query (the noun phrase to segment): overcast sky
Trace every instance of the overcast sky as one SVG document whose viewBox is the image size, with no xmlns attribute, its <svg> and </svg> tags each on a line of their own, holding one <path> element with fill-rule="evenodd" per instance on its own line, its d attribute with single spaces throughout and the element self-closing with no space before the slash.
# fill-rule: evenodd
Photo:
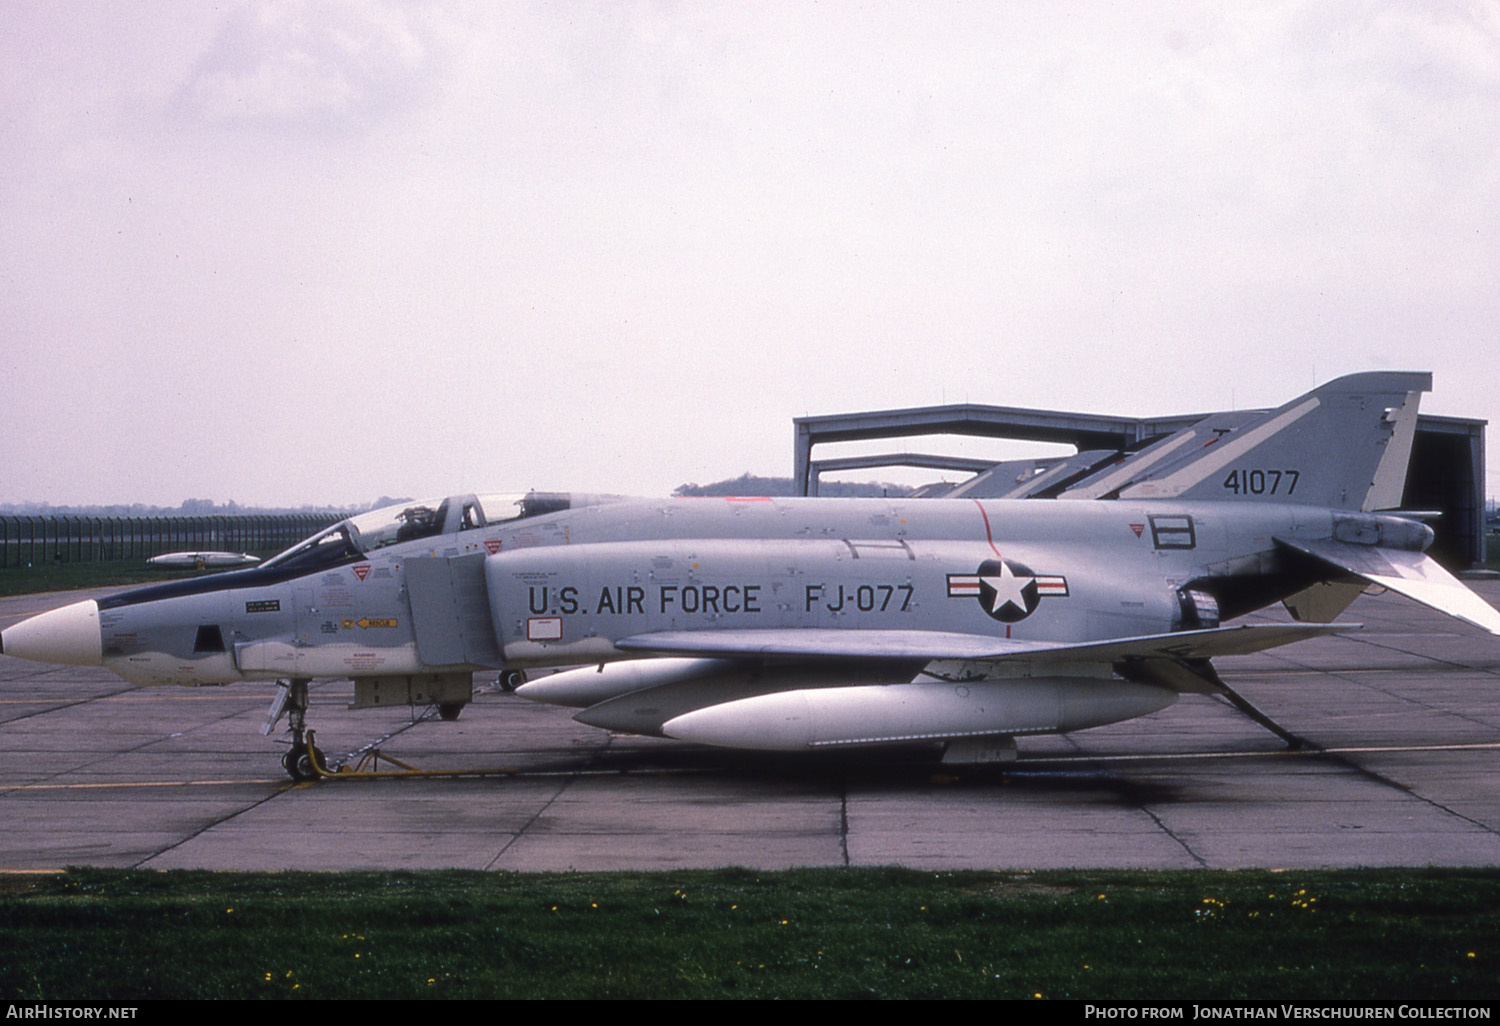
<svg viewBox="0 0 1500 1026">
<path fill-rule="evenodd" d="M 682 482 L 791 471 L 793 416 L 964 401 L 1136 415 L 1276 405 L 1328 378 L 1375 368 L 1434 371 L 1424 411 L 1500 421 L 1500 6 L 1493 2 L 894 3 L 78 2 L 0 0 L 0 501 L 177 503 L 188 496 L 257 504 L 350 503 L 388 496 L 534 488 L 664 494 Z"/>
</svg>

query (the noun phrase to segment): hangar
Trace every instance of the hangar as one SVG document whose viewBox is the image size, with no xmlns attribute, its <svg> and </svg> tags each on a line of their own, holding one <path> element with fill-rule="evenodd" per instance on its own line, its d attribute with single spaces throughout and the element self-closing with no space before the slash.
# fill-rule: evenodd
<svg viewBox="0 0 1500 1026">
<path fill-rule="evenodd" d="M 1051 498 L 1132 452 L 1211 416 L 1233 426 L 1268 411 L 1250 410 L 1137 418 L 967 403 L 794 418 L 794 494 L 816 497 L 822 473 L 890 466 L 908 466 L 960 472 L 970 475 L 959 483 L 926 486 L 918 493 L 926 497 Z M 1484 420 L 1423 415 L 1418 420 L 1402 509 L 1439 511 L 1441 516 L 1430 523 L 1437 535 L 1431 553 L 1452 570 L 1485 565 Z M 908 439 L 932 434 L 1069 444 L 1077 450 L 1071 455 L 999 462 L 901 450 L 873 455 L 812 459 L 814 446 L 837 443 Z"/>
</svg>

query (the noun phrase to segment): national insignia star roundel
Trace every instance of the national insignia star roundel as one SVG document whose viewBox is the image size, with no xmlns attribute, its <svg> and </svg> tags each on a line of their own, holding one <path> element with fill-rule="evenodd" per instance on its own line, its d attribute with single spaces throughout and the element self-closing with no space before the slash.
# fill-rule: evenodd
<svg viewBox="0 0 1500 1026">
<path fill-rule="evenodd" d="M 983 561 L 975 574 L 948 574 L 948 592 L 950 597 L 974 597 L 987 615 L 1001 622 L 1012 623 L 1022 620 L 1034 612 L 1043 596 L 1067 596 L 1066 579 L 1060 576 L 1038 575 L 1025 565 L 1011 560 L 996 559 Z"/>
<path fill-rule="evenodd" d="M 1003 622 L 1016 622 L 1030 615 L 1036 608 L 1039 596 L 1036 578 L 1029 568 L 1021 564 L 998 560 L 987 560 L 978 568 L 980 604 L 990 616 Z"/>
</svg>

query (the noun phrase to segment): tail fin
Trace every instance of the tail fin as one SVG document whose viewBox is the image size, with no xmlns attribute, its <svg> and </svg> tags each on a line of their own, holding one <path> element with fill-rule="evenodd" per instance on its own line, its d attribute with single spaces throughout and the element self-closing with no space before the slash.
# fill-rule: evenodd
<svg viewBox="0 0 1500 1026">
<path fill-rule="evenodd" d="M 1371 372 L 1338 378 L 1280 407 L 1191 446 L 1179 446 L 1170 458 L 1153 460 L 1112 493 L 1122 499 L 1180 498 L 1280 502 L 1369 511 L 1400 507 L 1415 430 L 1420 393 L 1431 388 L 1431 374 L 1410 372 Z"/>
</svg>

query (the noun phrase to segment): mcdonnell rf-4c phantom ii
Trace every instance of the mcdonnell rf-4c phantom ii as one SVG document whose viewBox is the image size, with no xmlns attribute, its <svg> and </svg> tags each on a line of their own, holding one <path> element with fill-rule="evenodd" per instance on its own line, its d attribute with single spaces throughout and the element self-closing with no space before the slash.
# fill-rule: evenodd
<svg viewBox="0 0 1500 1026">
<path fill-rule="evenodd" d="M 494 670 L 513 683 L 536 668 L 567 668 L 519 685 L 522 697 L 579 709 L 577 720 L 606 729 L 750 749 L 801 751 L 912 742 L 943 744 L 948 762 L 1011 758 L 1017 735 L 1069 732 L 1152 713 L 1187 692 L 1230 693 L 1210 661 L 1348 628 L 1332 621 L 1364 589 L 1375 584 L 1497 634 L 1500 614 L 1426 555 L 1433 531 L 1399 509 L 1426 373 L 1367 373 L 1340 378 L 1261 416 L 1212 416 L 1076 481 L 1055 499 L 634 499 L 566 494 L 462 495 L 356 515 L 253 568 L 145 587 L 68 605 L 15 624 L 0 635 L 4 654 L 45 662 L 106 667 L 133 684 L 209 685 L 248 680 L 279 681 L 270 723 L 288 713 L 292 745 L 283 763 L 296 778 L 323 772 L 303 726 L 311 678 L 352 677 L 356 706 L 433 703 L 450 719 L 471 699 L 474 673 Z M 1226 622 L 1281 601 L 1297 622 L 1230 625 Z"/>
</svg>

